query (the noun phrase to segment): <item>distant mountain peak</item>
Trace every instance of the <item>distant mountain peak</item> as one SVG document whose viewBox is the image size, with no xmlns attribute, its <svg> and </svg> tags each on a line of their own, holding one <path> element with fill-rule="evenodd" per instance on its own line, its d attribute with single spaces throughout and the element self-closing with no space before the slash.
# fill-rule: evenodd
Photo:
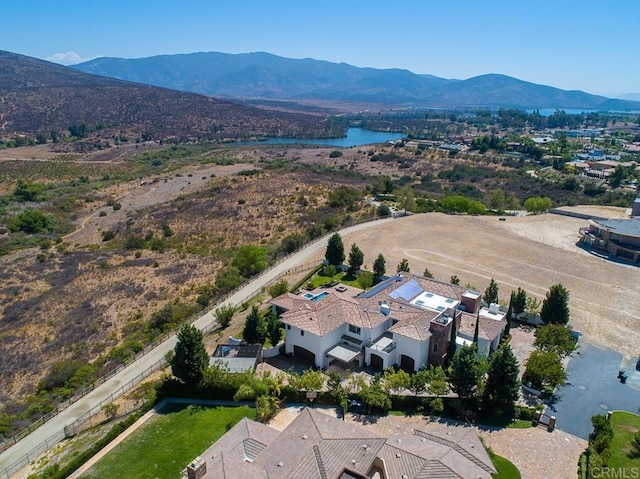
<svg viewBox="0 0 640 479">
<path fill-rule="evenodd" d="M 427 74 L 416 74 L 402 68 L 382 69 L 357 67 L 344 63 L 335 63 L 308 58 L 302 59 L 291 59 L 264 52 L 233 54 L 210 52 L 204 53 L 159 56 L 133 60 L 118 60 L 106 59 L 79 64 L 74 67 L 85 72 L 203 94 L 242 98 L 267 98 L 271 100 L 324 100 L 348 102 L 365 102 L 407 106 L 453 108 L 566 108 L 603 109 L 609 107 L 612 100 L 580 91 L 569 91 L 529 82 L 498 73 L 490 73 L 463 80 L 446 79 Z M 616 109 L 628 109 L 639 108 L 634 103 L 615 100 Z"/>
</svg>

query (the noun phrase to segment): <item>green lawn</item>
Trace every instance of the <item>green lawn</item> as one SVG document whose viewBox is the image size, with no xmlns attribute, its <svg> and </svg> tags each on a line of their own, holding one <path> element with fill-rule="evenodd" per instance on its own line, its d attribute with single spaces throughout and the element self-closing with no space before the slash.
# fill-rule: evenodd
<svg viewBox="0 0 640 479">
<path fill-rule="evenodd" d="M 489 454 L 498 472 L 498 473 L 491 476 L 495 479 L 520 479 L 521 475 L 519 471 L 515 465 L 505 458 L 496 454 L 489 450 Z"/>
<path fill-rule="evenodd" d="M 611 468 L 622 468 L 629 470 L 640 467 L 640 447 L 635 443 L 634 436 L 636 431 L 640 430 L 640 416 L 625 412 L 614 412 L 611 417 L 610 421 L 614 432 L 614 436 L 610 446 L 611 456 L 608 465 Z"/>
<path fill-rule="evenodd" d="M 244 417 L 255 418 L 255 409 L 248 407 L 212 407 L 193 405 L 170 404 L 159 413 L 110 452 L 81 477 L 83 478 L 156 479 L 175 479 L 180 477 L 180 472 L 192 459 L 201 454 L 214 442 Z"/>
<path fill-rule="evenodd" d="M 348 280 L 346 278 L 345 280 L 346 274 L 345 272 L 341 272 L 331 277 L 324 276 L 317 274 L 311 278 L 310 282 L 313 284 L 314 288 L 317 288 L 331 281 L 333 281 L 358 288 L 361 288 L 356 278 Z"/>
</svg>

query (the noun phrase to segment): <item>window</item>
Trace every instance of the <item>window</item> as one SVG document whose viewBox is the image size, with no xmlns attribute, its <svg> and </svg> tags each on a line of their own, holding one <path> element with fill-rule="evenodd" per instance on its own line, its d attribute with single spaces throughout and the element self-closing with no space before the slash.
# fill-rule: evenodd
<svg viewBox="0 0 640 479">
<path fill-rule="evenodd" d="M 288 323 L 286 326 L 287 330 L 290 330 L 291 328 L 291 327 Z"/>
<path fill-rule="evenodd" d="M 361 333 L 361 328 L 353 325 L 349 324 L 349 332 L 355 334 L 360 335 Z"/>
<path fill-rule="evenodd" d="M 436 353 L 437 353 L 438 349 L 438 347 L 437 343 L 434 342 L 433 347 L 433 352 Z"/>
<path fill-rule="evenodd" d="M 300 330 L 300 335 L 303 336 L 304 336 L 304 330 Z"/>
</svg>

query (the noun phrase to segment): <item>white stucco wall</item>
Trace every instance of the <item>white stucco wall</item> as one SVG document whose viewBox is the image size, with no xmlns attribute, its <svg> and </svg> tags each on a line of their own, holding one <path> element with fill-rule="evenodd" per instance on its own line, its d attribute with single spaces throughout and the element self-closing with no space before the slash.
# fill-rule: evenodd
<svg viewBox="0 0 640 479">
<path fill-rule="evenodd" d="M 415 363 L 414 368 L 415 371 L 419 370 L 423 365 L 428 364 L 428 357 L 430 341 L 427 339 L 422 342 L 394 333 L 394 339 L 397 344 L 396 352 L 397 356 L 396 362 L 400 363 L 400 355 L 404 355 L 409 356 L 414 359 Z"/>
</svg>

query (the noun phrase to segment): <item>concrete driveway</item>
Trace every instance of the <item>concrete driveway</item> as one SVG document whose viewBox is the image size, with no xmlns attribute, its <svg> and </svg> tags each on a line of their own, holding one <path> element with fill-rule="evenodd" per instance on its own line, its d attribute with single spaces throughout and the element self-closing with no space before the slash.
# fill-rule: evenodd
<svg viewBox="0 0 640 479">
<path fill-rule="evenodd" d="M 632 386 L 630 381 L 623 385 L 617 377 L 619 369 L 623 369 L 623 355 L 611 349 L 602 349 L 586 342 L 582 339 L 579 344 L 579 351 L 569 362 L 566 369 L 568 375 L 567 384 L 563 387 L 558 389 L 554 398 L 545 410 L 547 414 L 557 416 L 557 428 L 586 440 L 592 430 L 591 417 L 596 414 L 604 414 L 612 410 L 621 410 L 637 413 L 640 406 L 640 391 Z M 635 376 L 635 371 L 630 369 L 629 373 Z"/>
</svg>

